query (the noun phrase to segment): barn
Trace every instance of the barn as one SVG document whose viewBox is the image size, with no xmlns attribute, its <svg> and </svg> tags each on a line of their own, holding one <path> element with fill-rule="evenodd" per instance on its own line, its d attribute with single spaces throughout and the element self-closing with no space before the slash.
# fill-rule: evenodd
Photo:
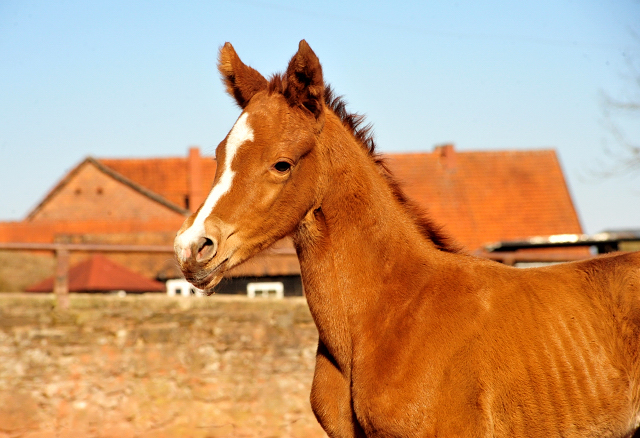
<svg viewBox="0 0 640 438">
<path fill-rule="evenodd" d="M 436 147 L 430 152 L 385 155 L 387 165 L 404 187 L 407 195 L 428 211 L 434 220 L 468 250 L 473 251 L 490 242 L 521 239 L 534 235 L 579 234 L 582 229 L 556 153 L 553 149 L 493 151 L 458 151 L 450 144 Z M 208 193 L 215 174 L 216 163 L 213 157 L 202 156 L 199 147 L 190 147 L 186 157 L 136 158 L 86 158 L 65 175 L 22 221 L 0 223 L 0 242 L 151 245 L 171 245 L 176 232 L 186 217 L 202 203 Z M 291 242 L 286 238 L 252 260 L 234 269 L 221 289 L 229 293 L 244 292 L 247 283 L 258 279 L 284 282 L 286 294 L 302 294 L 298 264 Z M 111 253 L 109 258 L 148 278 L 162 281 L 181 276 L 170 254 Z M 72 254 L 72 264 L 87 258 L 89 254 L 77 251 Z"/>
</svg>

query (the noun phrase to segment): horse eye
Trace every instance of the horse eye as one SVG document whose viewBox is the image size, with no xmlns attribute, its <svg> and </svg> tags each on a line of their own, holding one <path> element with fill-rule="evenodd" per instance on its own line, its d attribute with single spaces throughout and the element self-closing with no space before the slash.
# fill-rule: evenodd
<svg viewBox="0 0 640 438">
<path fill-rule="evenodd" d="M 274 169 L 280 173 L 284 173 L 290 170 L 291 166 L 291 163 L 284 161 L 280 161 L 274 164 Z"/>
</svg>

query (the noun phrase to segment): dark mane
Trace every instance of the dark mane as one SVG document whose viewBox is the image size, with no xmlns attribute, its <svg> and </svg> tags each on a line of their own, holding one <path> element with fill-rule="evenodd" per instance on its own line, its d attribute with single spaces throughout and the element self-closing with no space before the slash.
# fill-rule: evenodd
<svg viewBox="0 0 640 438">
<path fill-rule="evenodd" d="M 373 137 L 373 126 L 369 123 L 365 124 L 365 116 L 357 113 L 351 113 L 346 110 L 346 102 L 341 95 L 336 97 L 331 86 L 325 85 L 324 103 L 335 113 L 367 152 L 374 162 L 379 168 L 387 183 L 390 187 L 396 199 L 408 212 L 419 227 L 422 234 L 434 243 L 438 249 L 449 252 L 460 252 L 461 250 L 443 230 L 441 226 L 434 223 L 420 207 L 408 198 L 386 164 L 384 158 L 376 151 L 376 147 Z"/>
<path fill-rule="evenodd" d="M 331 109 L 366 151 L 377 166 L 391 189 L 396 199 L 410 215 L 418 226 L 422 235 L 431 241 L 439 250 L 456 253 L 462 252 L 462 248 L 455 243 L 452 238 L 443 231 L 442 227 L 434 223 L 427 213 L 414 202 L 407 198 L 399 183 L 387 166 L 383 157 L 377 152 L 373 136 L 373 126 L 369 123 L 365 123 L 365 116 L 361 114 L 348 112 L 346 108 L 346 102 L 342 96 L 336 96 L 331 86 L 325 83 L 324 94 L 324 100 L 327 107 Z M 281 75 L 273 75 L 269 83 L 268 91 L 282 93 L 283 87 L 283 79 Z"/>
</svg>

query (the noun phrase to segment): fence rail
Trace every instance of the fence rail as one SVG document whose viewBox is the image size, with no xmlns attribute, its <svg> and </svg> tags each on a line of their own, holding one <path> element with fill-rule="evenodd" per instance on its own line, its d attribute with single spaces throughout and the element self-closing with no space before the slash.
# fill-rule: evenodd
<svg viewBox="0 0 640 438">
<path fill-rule="evenodd" d="M 69 305 L 69 289 L 68 285 L 69 263 L 70 253 L 74 251 L 79 252 L 128 252 L 151 253 L 162 253 L 173 254 L 174 250 L 173 246 L 167 245 L 144 245 L 102 244 L 52 243 L 0 242 L 0 250 L 35 251 L 49 251 L 55 253 L 56 265 L 54 283 L 54 291 L 59 309 L 67 309 Z M 267 254 L 274 255 L 295 255 L 295 249 L 288 247 L 281 247 L 279 248 L 270 248 Z"/>
<path fill-rule="evenodd" d="M 56 297 L 58 308 L 65 310 L 69 308 L 69 289 L 68 285 L 69 269 L 69 260 L 70 252 L 74 251 L 83 252 L 131 252 L 154 253 L 173 253 L 173 247 L 168 245 L 128 245 L 106 244 L 78 244 L 56 243 L 39 243 L 10 242 L 6 243 L 0 243 L 0 250 L 44 251 L 49 251 L 55 253 L 56 265 L 53 291 Z"/>
<path fill-rule="evenodd" d="M 0 243 L 0 250 L 20 250 L 55 251 L 65 250 L 68 251 L 93 252 L 148 252 L 173 253 L 173 247 L 168 245 L 129 245 L 107 244 L 78 244 L 56 243 L 32 243 L 12 242 L 10 243 Z"/>
</svg>

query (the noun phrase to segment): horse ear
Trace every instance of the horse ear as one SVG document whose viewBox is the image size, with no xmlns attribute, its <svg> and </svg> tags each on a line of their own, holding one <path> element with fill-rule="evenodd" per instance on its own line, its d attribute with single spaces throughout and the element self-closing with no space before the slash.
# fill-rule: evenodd
<svg viewBox="0 0 640 438">
<path fill-rule="evenodd" d="M 291 106 L 301 106 L 307 109 L 317 118 L 320 116 L 324 99 L 324 87 L 322 69 L 319 60 L 305 40 L 301 40 L 299 44 L 298 52 L 294 55 L 289 63 L 284 79 L 284 95 Z"/>
<path fill-rule="evenodd" d="M 258 92 L 267 88 L 267 80 L 258 72 L 254 69 L 244 64 L 239 58 L 231 44 L 227 42 L 219 51 L 218 69 L 221 74 L 228 93 L 234 98 L 239 106 L 244 109 L 252 97 Z"/>
</svg>

